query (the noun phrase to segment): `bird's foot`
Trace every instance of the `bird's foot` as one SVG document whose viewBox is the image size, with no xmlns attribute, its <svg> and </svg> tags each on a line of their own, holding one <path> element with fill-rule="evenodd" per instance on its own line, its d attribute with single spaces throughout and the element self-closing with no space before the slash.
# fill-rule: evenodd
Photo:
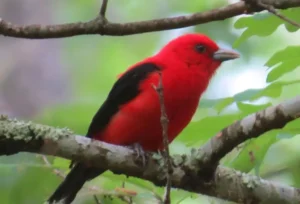
<svg viewBox="0 0 300 204">
<path fill-rule="evenodd" d="M 130 146 L 136 153 L 137 155 L 136 159 L 137 159 L 141 158 L 143 167 L 147 166 L 146 165 L 146 155 L 145 151 L 144 151 L 142 146 L 138 143 L 134 143 L 134 144 Z"/>
</svg>

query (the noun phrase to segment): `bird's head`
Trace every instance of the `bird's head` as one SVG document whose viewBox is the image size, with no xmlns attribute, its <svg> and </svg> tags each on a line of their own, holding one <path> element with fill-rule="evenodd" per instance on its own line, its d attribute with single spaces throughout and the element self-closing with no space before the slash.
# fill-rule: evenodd
<svg viewBox="0 0 300 204">
<path fill-rule="evenodd" d="M 210 74 L 213 74 L 222 62 L 229 60 L 235 59 L 239 57 L 239 54 L 233 51 L 220 48 L 215 42 L 205 35 L 201 34 L 186 34 L 172 40 L 161 50 L 160 54 L 164 55 L 164 54 L 168 55 L 169 59 L 173 61 L 182 62 L 186 64 L 187 68 L 196 69 L 201 69 L 201 71 L 206 72 Z"/>
</svg>

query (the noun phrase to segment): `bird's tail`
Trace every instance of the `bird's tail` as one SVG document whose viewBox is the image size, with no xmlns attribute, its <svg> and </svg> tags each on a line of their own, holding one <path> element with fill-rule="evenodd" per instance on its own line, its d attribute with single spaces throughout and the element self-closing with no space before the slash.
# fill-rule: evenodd
<svg viewBox="0 0 300 204">
<path fill-rule="evenodd" d="M 86 181 L 92 179 L 92 178 L 105 171 L 100 169 L 87 167 L 83 164 L 79 163 L 74 166 L 65 179 L 51 196 L 48 200 L 48 204 L 60 203 L 65 204 L 69 204 L 75 199 L 76 195 L 78 192 L 83 186 Z"/>
</svg>

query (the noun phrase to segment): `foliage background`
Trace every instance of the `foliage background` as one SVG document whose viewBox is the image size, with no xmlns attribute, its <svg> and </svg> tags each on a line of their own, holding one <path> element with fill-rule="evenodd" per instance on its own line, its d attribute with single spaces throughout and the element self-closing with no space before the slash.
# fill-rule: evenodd
<svg viewBox="0 0 300 204">
<path fill-rule="evenodd" d="M 28 40 L 0 37 L 0 112 L 12 116 L 50 125 L 69 128 L 80 134 L 84 135 L 93 115 L 105 99 L 117 75 L 132 64 L 156 52 L 171 39 L 186 32 L 200 32 L 209 35 L 224 47 L 233 47 L 242 54 L 241 59 L 224 63 L 212 81 L 207 91 L 203 96 L 192 122 L 170 146 L 172 153 L 189 153 L 190 149 L 199 147 L 224 127 L 249 114 L 297 95 L 299 91 L 299 72 L 297 68 L 300 63 L 299 30 L 268 13 L 264 12 L 253 16 L 244 16 L 182 29 L 120 37 L 100 36 L 84 36 L 52 40 Z M 299 121 L 296 120 L 283 129 L 269 132 L 260 138 L 247 141 L 222 160 L 223 165 L 296 187 L 300 187 L 299 162 Z M 54 174 L 53 169 L 58 169 L 63 172 L 68 172 L 69 161 L 62 159 L 49 157 L 50 167 L 41 156 L 23 153 L 14 156 L 0 157 L 0 192 L 1 202 L 9 204 L 41 203 L 50 195 L 63 178 Z M 49 24 L 89 20 L 98 12 L 100 4 L 98 0 L 48 1 L 42 3 L 37 0 L 2 0 L 0 4 L 1 17 L 14 23 L 25 24 L 34 23 Z M 117 0 L 109 2 L 107 17 L 112 21 L 125 22 L 183 15 L 219 7 L 228 4 L 226 0 L 203 1 L 164 1 L 154 0 L 150 2 L 140 1 L 126 1 Z M 96 193 L 104 203 L 126 203 L 130 197 L 133 203 L 159 203 L 165 189 L 156 187 L 152 183 L 133 178 L 127 178 L 123 175 L 114 175 L 108 171 L 85 186 L 96 186 L 100 189 Z M 220 200 L 179 190 L 172 189 L 172 203 L 225 203 Z M 90 189 L 84 188 L 78 196 L 75 203 L 95 203 Z M 300 9 L 295 8 L 281 13 L 294 20 L 300 19 Z"/>
</svg>

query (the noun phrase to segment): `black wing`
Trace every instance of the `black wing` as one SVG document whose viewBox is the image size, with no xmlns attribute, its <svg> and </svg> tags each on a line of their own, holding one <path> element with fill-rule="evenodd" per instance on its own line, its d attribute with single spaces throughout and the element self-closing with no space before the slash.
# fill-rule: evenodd
<svg viewBox="0 0 300 204">
<path fill-rule="evenodd" d="M 106 100 L 102 105 L 93 118 L 88 130 L 87 137 L 91 137 L 95 134 L 103 130 L 109 122 L 112 116 L 118 112 L 120 105 L 124 104 L 131 100 L 139 94 L 139 86 L 140 82 L 144 80 L 148 75 L 156 71 L 158 71 L 161 69 L 158 66 L 152 63 L 146 63 L 137 66 L 133 68 L 124 74 L 116 81 L 109 94 Z"/>
<path fill-rule="evenodd" d="M 137 66 L 131 69 L 127 72 L 122 75 L 115 83 L 112 88 L 107 98 L 100 108 L 96 113 L 93 118 L 90 125 L 86 136 L 90 138 L 94 135 L 102 131 L 106 126 L 109 122 L 113 115 L 117 113 L 119 109 L 120 105 L 124 104 L 129 101 L 135 97 L 139 94 L 139 86 L 140 82 L 144 79 L 150 74 L 156 71 L 158 71 L 161 69 L 153 63 L 145 63 Z M 75 161 L 71 161 L 70 167 L 72 167 Z"/>
<path fill-rule="evenodd" d="M 107 125 L 111 119 L 113 115 L 117 113 L 121 105 L 126 103 L 138 95 L 140 91 L 139 86 L 140 82 L 144 80 L 148 75 L 156 71 L 160 71 L 159 67 L 154 64 L 150 63 L 145 63 L 135 67 L 131 69 L 120 77 L 116 82 L 112 88 L 107 98 L 103 104 L 97 112 L 93 118 L 88 130 L 87 137 L 91 137 L 96 134 L 102 131 Z M 83 163 L 77 163 L 68 175 L 64 181 L 57 189 L 54 193 L 49 199 L 51 202 L 66 198 L 66 202 L 70 203 L 75 197 L 77 193 L 81 188 L 84 184 L 86 180 L 89 180 L 106 171 L 106 169 L 97 168 L 93 167 L 88 167 Z M 71 161 L 70 168 L 77 162 Z"/>
</svg>

